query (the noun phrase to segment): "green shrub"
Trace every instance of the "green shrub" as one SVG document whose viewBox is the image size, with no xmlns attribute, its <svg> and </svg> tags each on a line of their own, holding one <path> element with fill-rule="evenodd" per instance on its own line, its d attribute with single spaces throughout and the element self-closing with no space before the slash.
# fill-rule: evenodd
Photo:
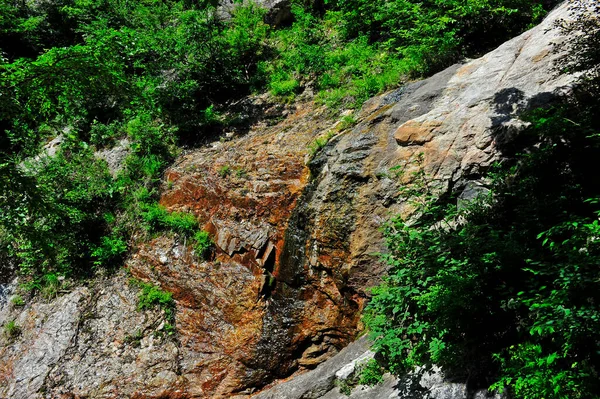
<svg viewBox="0 0 600 399">
<path fill-rule="evenodd" d="M 231 167 L 227 164 L 220 167 L 217 172 L 220 177 L 224 178 L 228 176 L 231 172 Z"/>
<path fill-rule="evenodd" d="M 194 242 L 195 240 L 194 248 L 199 257 L 203 259 L 206 257 L 213 244 L 208 232 L 204 231 L 198 231 L 194 236 Z"/>
<path fill-rule="evenodd" d="M 140 288 L 140 291 L 138 295 L 138 310 L 145 310 L 157 308 L 163 309 L 166 319 L 170 324 L 174 324 L 175 314 L 175 303 L 171 293 L 160 289 L 160 288 L 152 284 L 135 280 L 131 280 L 132 284 Z"/>
<path fill-rule="evenodd" d="M 352 115 L 347 115 L 343 117 L 339 123 L 336 128 L 337 131 L 342 131 L 350 128 L 354 126 L 357 122 L 356 118 Z"/>
<path fill-rule="evenodd" d="M 373 386 L 380 384 L 383 380 L 383 369 L 378 363 L 375 359 L 371 359 L 365 363 L 358 366 L 358 384 L 362 385 Z"/>
<path fill-rule="evenodd" d="M 241 179 L 247 178 L 248 174 L 248 173 L 244 168 L 240 167 L 237 167 L 233 169 L 234 174 L 236 178 Z"/>
<path fill-rule="evenodd" d="M 126 252 L 128 248 L 127 244 L 122 237 L 113 235 L 111 236 L 104 236 L 101 240 L 101 244 L 92 251 L 91 255 L 97 259 L 94 262 L 95 265 L 108 265 L 112 262 L 120 260 Z"/>
<path fill-rule="evenodd" d="M 142 338 L 143 340 L 144 334 L 143 336 L 143 331 L 137 328 L 133 334 L 127 334 L 124 338 L 124 342 L 127 343 L 136 348 L 140 347 L 141 343 Z"/>
<path fill-rule="evenodd" d="M 340 12 L 339 19 L 342 26 L 342 34 L 348 38 L 366 36 L 371 42 L 376 41 L 385 43 L 390 49 L 396 49 L 413 73 L 422 74 L 438 69 L 468 52 L 476 52 L 488 49 L 500 43 L 528 26 L 532 20 L 538 21 L 543 14 L 542 9 L 543 2 L 534 0 L 436 0 L 425 2 L 406 0 L 385 0 L 378 2 L 372 2 L 368 0 L 333 0 L 329 2 Z"/>
<path fill-rule="evenodd" d="M 21 333 L 21 327 L 17 325 L 15 320 L 11 320 L 11 321 L 6 322 L 4 326 L 4 333 L 7 338 L 7 339 L 12 340 L 19 336 Z"/>
<path fill-rule="evenodd" d="M 335 384 L 338 388 L 341 394 L 348 396 L 350 396 L 354 387 L 354 386 L 350 384 L 347 380 L 337 380 L 336 379 Z"/>
<path fill-rule="evenodd" d="M 142 216 L 150 231 L 170 230 L 181 234 L 189 236 L 197 230 L 198 226 L 197 220 L 192 214 L 179 212 L 168 212 L 165 207 L 157 203 L 143 205 Z"/>
<path fill-rule="evenodd" d="M 25 303 L 23 299 L 20 295 L 16 295 L 12 297 L 11 302 L 14 306 L 19 307 L 21 307 L 25 305 Z"/>
<path fill-rule="evenodd" d="M 117 138 L 122 135 L 120 122 L 113 122 L 108 124 L 104 124 L 94 120 L 91 125 L 89 134 L 90 136 L 90 143 L 95 145 L 101 148 L 104 147 L 108 147 L 115 144 Z"/>
<path fill-rule="evenodd" d="M 126 126 L 127 133 L 131 141 L 130 146 L 133 152 L 143 157 L 153 158 L 159 156 L 164 158 L 168 158 L 172 152 L 173 141 L 174 137 L 172 131 L 166 126 L 153 119 L 151 115 L 147 113 L 139 113 L 135 118 L 130 120 Z"/>
<path fill-rule="evenodd" d="M 140 310 L 151 309 L 155 307 L 170 307 L 174 304 L 171 293 L 164 291 L 157 287 L 151 284 L 144 283 L 140 283 L 139 285 L 141 289 L 138 299 L 138 309 Z"/>
<path fill-rule="evenodd" d="M 198 227 L 198 223 L 195 216 L 191 214 L 187 213 L 179 212 L 170 212 L 166 220 L 166 226 L 170 229 L 181 234 L 187 235 L 191 235 Z"/>
<path fill-rule="evenodd" d="M 248 93 L 250 88 L 264 84 L 256 65 L 268 57 L 265 38 L 269 27 L 263 23 L 264 10 L 253 5 L 237 8 L 231 21 L 221 19 L 213 3 L 194 4 L 187 2 L 136 2 L 124 5 L 120 1 L 109 0 L 104 2 L 75 2 L 48 4 L 39 7 L 26 3 L 0 5 L 0 28 L 5 35 L 0 39 L 0 189 L 0 226 L 9 256 L 17 261 L 23 274 L 29 275 L 41 286 L 42 276 L 48 273 L 63 275 L 86 275 L 95 265 L 115 262 L 124 254 L 126 241 L 140 229 L 145 204 L 156 201 L 155 188 L 162 171 L 175 154 L 176 137 L 181 141 L 202 139 L 204 126 L 223 123 L 212 103 L 223 103 Z M 125 134 L 129 137 L 131 153 L 122 172 L 113 180 L 103 161 L 96 160 L 88 146 L 108 147 Z M 57 156 L 43 159 L 38 166 L 21 167 L 28 159 L 37 155 L 43 142 L 61 133 L 68 144 Z M 154 212 L 149 221 L 180 232 L 193 233 L 192 218 L 184 215 L 162 216 Z M 102 217 L 109 210 L 116 219 L 107 223 Z M 142 200 L 136 196 L 145 190 L 149 195 Z"/>
<path fill-rule="evenodd" d="M 294 79 L 289 74 L 281 73 L 279 74 L 274 74 L 271 78 L 269 85 L 270 90 L 272 95 L 281 97 L 292 96 L 297 93 L 300 87 L 298 80 Z"/>
<path fill-rule="evenodd" d="M 70 274 L 85 270 L 94 247 L 98 244 L 101 235 L 106 228 L 106 223 L 102 215 L 108 209 L 114 206 L 113 183 L 105 163 L 96 159 L 90 151 L 84 147 L 75 146 L 59 152 L 51 158 L 47 157 L 30 163 L 26 163 L 27 167 L 11 174 L 7 181 L 0 178 L 0 184 L 15 184 L 10 188 L 6 189 L 0 214 L 0 223 L 6 239 L 14 243 L 8 247 L 9 254 L 19 262 L 21 272 L 38 278 L 47 273 Z"/>
</svg>

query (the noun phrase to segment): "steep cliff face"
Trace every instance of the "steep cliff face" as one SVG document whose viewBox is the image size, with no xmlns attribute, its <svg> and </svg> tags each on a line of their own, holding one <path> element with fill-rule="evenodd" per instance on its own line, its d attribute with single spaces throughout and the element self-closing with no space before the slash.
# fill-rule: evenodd
<svg viewBox="0 0 600 399">
<path fill-rule="evenodd" d="M 497 148 L 524 127 L 518 116 L 523 110 L 547 103 L 562 92 L 567 92 L 573 78 L 553 72 L 553 61 L 561 55 L 553 52 L 553 44 L 564 40 L 554 22 L 569 17 L 567 3 L 556 9 L 542 24 L 479 59 L 450 68 L 430 78 L 371 99 L 355 117 L 357 122 L 351 129 L 330 117 L 326 111 L 308 100 L 284 112 L 279 123 L 254 125 L 248 133 L 186 153 L 165 174 L 161 203 L 171 210 L 192 212 L 215 241 L 215 251 L 207 261 L 200 257 L 189 243 L 174 236 L 159 236 L 140 246 L 126 263 L 133 276 L 172 292 L 177 305 L 175 336 L 166 334 L 160 311 L 137 311 L 137 288 L 129 285 L 125 273 L 96 280 L 92 285 L 76 288 L 48 303 L 34 303 L 21 307 L 6 303 L 0 310 L 0 321 L 16 320 L 22 331 L 19 337 L 5 337 L 0 353 L 0 397 L 127 397 L 196 398 L 247 397 L 273 381 L 319 365 L 353 340 L 360 329 L 359 316 L 367 297 L 366 289 L 376 283 L 385 269 L 374 254 L 384 249 L 380 228 L 394 214 L 411 214 L 411 207 L 399 200 L 399 188 L 408 182 L 415 171 L 424 169 L 438 191 L 459 190 L 467 200 L 479 189 L 485 169 L 501 156 Z M 258 396 L 262 398 L 339 397 L 334 385 L 336 368 L 319 391 L 310 393 L 319 368 L 299 388 L 285 383 Z M 328 143 L 312 157 L 311 143 L 329 137 Z M 389 171 L 393 166 L 405 167 L 402 176 Z M 362 357 L 364 344 L 355 352 Z"/>
</svg>

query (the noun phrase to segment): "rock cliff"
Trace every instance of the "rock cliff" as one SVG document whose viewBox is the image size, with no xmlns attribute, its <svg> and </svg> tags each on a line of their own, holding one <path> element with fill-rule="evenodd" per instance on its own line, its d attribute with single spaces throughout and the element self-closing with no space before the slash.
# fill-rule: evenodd
<svg viewBox="0 0 600 399">
<path fill-rule="evenodd" d="M 386 270 L 375 255 L 384 249 L 380 228 L 392 215 L 412 213 L 411 207 L 399 200 L 399 188 L 410 181 L 416 170 L 425 170 L 436 190 L 461 192 L 466 200 L 482 189 L 485 170 L 502 155 L 497 148 L 517 134 L 525 124 L 517 118 L 522 111 L 549 103 L 555 96 L 567 93 L 574 78 L 554 72 L 553 63 L 561 54 L 552 50 L 563 39 L 555 21 L 571 17 L 566 2 L 551 13 L 542 24 L 480 58 L 448 69 L 428 79 L 410 84 L 369 100 L 355 116 L 355 125 L 333 119 L 327 110 L 307 100 L 281 112 L 265 103 L 260 106 L 280 118 L 256 124 L 247 132 L 184 154 L 165 173 L 161 203 L 170 210 L 192 212 L 215 241 L 215 251 L 207 261 L 200 258 L 189 243 L 171 235 L 159 236 L 139 246 L 126 265 L 132 276 L 172 292 L 177 306 L 174 336 L 166 334 L 160 311 L 137 311 L 137 288 L 129 284 L 126 272 L 102 277 L 47 302 L 35 301 L 22 306 L 0 301 L 0 321 L 16 320 L 22 331 L 18 337 L 5 337 L 0 352 L 0 398 L 60 397 L 211 398 L 250 397 L 265 386 L 308 369 L 317 369 L 258 394 L 256 398 L 342 398 L 334 383 L 341 368 L 367 355 L 365 341 L 360 341 L 317 368 L 355 339 L 360 329 L 360 315 L 368 296 L 367 290 Z M 405 397 L 391 376 L 380 389 L 352 397 Z M 452 386 L 447 395 L 436 398 L 465 398 L 465 387 Z M 443 382 L 424 383 L 431 392 Z M 389 171 L 393 166 L 402 166 L 403 175 Z"/>
</svg>

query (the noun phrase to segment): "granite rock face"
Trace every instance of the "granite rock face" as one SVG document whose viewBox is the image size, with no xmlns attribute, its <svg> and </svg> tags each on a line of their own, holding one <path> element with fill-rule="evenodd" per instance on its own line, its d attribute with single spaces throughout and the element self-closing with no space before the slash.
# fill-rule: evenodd
<svg viewBox="0 0 600 399">
<path fill-rule="evenodd" d="M 163 334 L 164 316 L 160 310 L 137 312 L 137 288 L 130 286 L 124 273 L 108 279 L 99 279 L 94 286 L 76 288 L 68 293 L 46 303 L 39 301 L 21 307 L 10 304 L 0 312 L 3 321 L 14 321 L 21 331 L 18 337 L 10 338 L 5 335 L 1 338 L 0 355 L 0 398 L 33 398 L 40 397 L 63 398 L 92 397 L 134 397 L 142 392 L 144 396 L 157 396 L 167 391 L 174 398 L 185 383 L 179 372 L 179 343 Z"/>
<path fill-rule="evenodd" d="M 411 215 L 414 210 L 400 197 L 399 188 L 410 182 L 415 171 L 424 170 L 434 190 L 459 192 L 463 202 L 485 190 L 484 171 L 502 156 L 502 149 L 526 124 L 517 118 L 522 111 L 545 104 L 567 91 L 574 78 L 555 74 L 552 63 L 561 55 L 553 52 L 554 44 L 564 39 L 554 24 L 558 19 L 570 17 L 567 3 L 555 9 L 541 25 L 510 41 L 481 58 L 448 69 L 432 77 L 369 100 L 355 116 L 357 123 L 350 129 L 309 100 L 287 109 L 270 110 L 268 104 L 262 104 L 265 114 L 274 114 L 269 123 L 259 122 L 244 133 L 182 155 L 165 174 L 161 203 L 172 211 L 191 211 L 216 244 L 206 260 L 194 251 L 193 244 L 173 235 L 162 235 L 142 244 L 126 261 L 132 276 L 172 292 L 177 305 L 175 336 L 169 336 L 164 327 L 164 315 L 159 311 L 137 311 L 137 291 L 123 274 L 97 280 L 93 285 L 76 288 L 46 303 L 37 300 L 22 307 L 6 304 L 0 307 L 0 324 L 13 320 L 22 328 L 19 337 L 4 337 L 0 355 L 0 397 L 15 398 L 129 398 L 251 398 L 341 398 L 334 381 L 349 378 L 360 359 L 371 357 L 364 339 L 346 348 L 361 329 L 359 315 L 368 298 L 367 288 L 377 283 L 386 269 L 374 254 L 383 250 L 381 228 L 394 214 Z M 411 383 L 387 377 L 385 384 L 372 390 L 356 388 L 351 398 L 423 398 L 422 391 L 437 399 L 465 398 L 465 386 L 446 383 L 437 373 Z M 308 149 L 318 137 L 332 137 L 315 155 Z M 289 383 L 275 384 L 298 373 Z M 397 165 L 403 173 L 389 171 Z"/>
</svg>

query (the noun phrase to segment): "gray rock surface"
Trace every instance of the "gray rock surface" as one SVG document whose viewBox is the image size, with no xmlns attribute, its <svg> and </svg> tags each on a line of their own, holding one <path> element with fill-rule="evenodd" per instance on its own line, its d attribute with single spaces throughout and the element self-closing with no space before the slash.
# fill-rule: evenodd
<svg viewBox="0 0 600 399">
<path fill-rule="evenodd" d="M 106 161 L 109 170 L 111 174 L 115 175 L 123 168 L 125 159 L 130 153 L 130 143 L 128 139 L 124 138 L 119 141 L 116 145 L 111 148 L 101 150 L 96 152 L 95 156 Z"/>
<path fill-rule="evenodd" d="M 21 308 L 12 305 L 0 312 L 0 324 L 14 320 L 22 333 L 16 338 L 0 337 L 0 398 L 24 399 L 46 397 L 52 398 L 75 395 L 95 397 L 130 397 L 141 390 L 148 394 L 158 395 L 166 389 L 176 392 L 181 379 L 178 370 L 178 343 L 163 333 L 164 317 L 161 311 L 157 310 L 141 312 L 137 310 L 137 289 L 127 283 L 127 277 L 122 274 L 107 280 L 99 280 L 94 286 L 78 288 L 47 303 L 36 301 Z"/>
<path fill-rule="evenodd" d="M 370 350 L 370 342 L 366 337 L 362 337 L 344 349 L 337 355 L 320 365 L 316 369 L 300 375 L 252 397 L 252 399 L 501 399 L 501 395 L 494 394 L 484 390 L 468 392 L 464 384 L 447 382 L 439 370 L 428 372 L 421 371 L 403 379 L 398 379 L 386 373 L 382 383 L 372 387 L 360 385 L 350 388 L 352 392 L 341 392 L 340 387 L 345 385 L 345 381 L 349 380 L 373 354 Z"/>
</svg>

